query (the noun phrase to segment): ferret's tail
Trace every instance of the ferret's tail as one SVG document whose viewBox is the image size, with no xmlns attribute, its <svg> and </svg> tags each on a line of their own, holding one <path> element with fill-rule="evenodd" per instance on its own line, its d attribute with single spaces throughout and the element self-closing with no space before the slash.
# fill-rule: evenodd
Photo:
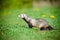
<svg viewBox="0 0 60 40">
<path fill-rule="evenodd" d="M 54 30 L 50 25 L 46 28 L 49 30 Z"/>
</svg>

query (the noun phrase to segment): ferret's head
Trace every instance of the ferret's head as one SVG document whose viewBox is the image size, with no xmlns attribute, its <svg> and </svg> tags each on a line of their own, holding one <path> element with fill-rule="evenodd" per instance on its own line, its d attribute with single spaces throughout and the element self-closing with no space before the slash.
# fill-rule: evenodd
<svg viewBox="0 0 60 40">
<path fill-rule="evenodd" d="M 19 15 L 18 16 L 18 17 L 23 18 L 27 17 L 26 16 L 26 14 L 21 14 Z"/>
</svg>

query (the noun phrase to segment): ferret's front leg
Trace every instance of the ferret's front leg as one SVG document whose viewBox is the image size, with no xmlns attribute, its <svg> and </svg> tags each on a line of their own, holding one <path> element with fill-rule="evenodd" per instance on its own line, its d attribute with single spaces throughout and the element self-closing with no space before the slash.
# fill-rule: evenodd
<svg viewBox="0 0 60 40">
<path fill-rule="evenodd" d="M 28 24 L 29 28 L 32 28 L 33 27 L 32 24 Z"/>
</svg>

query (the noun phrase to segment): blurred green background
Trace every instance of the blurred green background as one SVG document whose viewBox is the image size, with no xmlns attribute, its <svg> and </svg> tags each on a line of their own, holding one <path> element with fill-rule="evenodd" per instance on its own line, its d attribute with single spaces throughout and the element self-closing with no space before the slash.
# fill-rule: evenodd
<svg viewBox="0 0 60 40">
<path fill-rule="evenodd" d="M 60 1 L 58 0 L 0 0 L 0 40 L 60 40 L 60 3 L 59 5 Z M 19 17 L 17 16 L 23 13 L 24 13 L 28 15 L 29 17 L 37 19 L 35 18 L 42 18 L 48 21 L 51 26 L 55 29 L 57 30 L 52 30 L 48 31 L 50 30 L 42 31 L 37 28 L 31 28 L 33 29 L 28 28 L 28 26 L 21 18 L 17 18 Z"/>
</svg>

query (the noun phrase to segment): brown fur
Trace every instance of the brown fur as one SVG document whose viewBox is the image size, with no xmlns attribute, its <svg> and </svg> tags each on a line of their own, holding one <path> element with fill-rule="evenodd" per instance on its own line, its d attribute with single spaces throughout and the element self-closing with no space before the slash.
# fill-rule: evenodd
<svg viewBox="0 0 60 40">
<path fill-rule="evenodd" d="M 54 29 L 49 25 L 47 21 L 43 19 L 34 19 L 29 17 L 25 14 L 22 14 L 20 15 L 23 20 L 28 24 L 29 28 L 36 27 L 40 28 L 40 30 L 48 30 L 46 29 L 51 30 Z"/>
</svg>

